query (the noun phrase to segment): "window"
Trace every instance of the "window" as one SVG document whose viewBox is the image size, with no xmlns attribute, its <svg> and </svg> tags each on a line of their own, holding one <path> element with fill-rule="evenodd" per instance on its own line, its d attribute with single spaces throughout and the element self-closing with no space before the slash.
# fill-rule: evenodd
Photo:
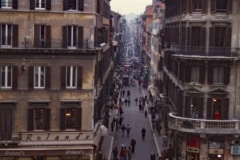
<svg viewBox="0 0 240 160">
<path fill-rule="evenodd" d="M 1 27 L 1 47 L 11 47 L 12 45 L 12 34 L 13 36 L 12 29 L 13 31 L 12 25 L 6 24 L 2 24 Z"/>
<path fill-rule="evenodd" d="M 13 67 L 11 66 L 1 66 L 1 88 L 12 88 L 13 71 Z"/>
<path fill-rule="evenodd" d="M 45 104 L 39 103 L 33 103 L 35 104 L 30 104 L 32 105 L 31 108 L 28 109 L 28 130 L 49 130 L 50 126 L 50 109 L 45 106 L 42 106 Z"/>
<path fill-rule="evenodd" d="M 220 66 L 215 66 L 213 69 L 213 83 L 218 83 L 223 84 L 224 82 L 224 67 Z"/>
<path fill-rule="evenodd" d="M 64 10 L 78 10 L 83 11 L 84 7 L 84 0 L 64 0 Z"/>
<path fill-rule="evenodd" d="M 227 46 L 225 44 L 226 32 L 226 28 L 224 27 L 215 27 L 215 45 L 216 47 L 220 47 Z"/>
<path fill-rule="evenodd" d="M 193 8 L 193 10 L 201 10 L 202 8 L 202 0 L 192 0 Z"/>
<path fill-rule="evenodd" d="M 42 66 L 35 66 L 34 69 L 34 88 L 45 88 L 45 80 L 46 68 Z"/>
<path fill-rule="evenodd" d="M 51 34 L 51 30 L 50 26 L 42 25 L 34 25 L 34 46 L 39 48 L 43 48 L 48 47 L 48 49 L 51 45 L 50 42 L 51 44 L 50 40 Z"/>
<path fill-rule="evenodd" d="M 67 30 L 68 40 L 68 48 L 77 48 L 77 26 L 69 26 Z"/>
<path fill-rule="evenodd" d="M 1 0 L 1 8 L 12 8 L 13 4 L 13 0 Z"/>
<path fill-rule="evenodd" d="M 203 36 L 202 34 L 201 36 L 201 27 L 192 27 L 192 46 L 199 46 L 201 45 L 200 41 L 202 35 Z"/>
<path fill-rule="evenodd" d="M 66 87 L 69 88 L 77 88 L 77 67 L 75 66 L 69 66 L 67 67 L 66 68 Z"/>
<path fill-rule="evenodd" d="M 61 109 L 61 114 L 60 119 L 61 117 L 61 122 L 60 126 L 61 130 L 68 129 L 81 129 L 81 108 L 75 107 L 73 106 L 75 105 L 69 105 L 69 106 L 62 108 Z"/>
<path fill-rule="evenodd" d="M 191 69 L 191 82 L 199 82 L 200 76 L 199 78 L 200 74 L 200 70 L 199 66 L 192 66 Z"/>
<path fill-rule="evenodd" d="M 63 44 L 64 46 L 62 47 L 71 49 L 82 48 L 83 46 L 83 27 L 81 26 L 64 26 L 63 29 Z"/>
<path fill-rule="evenodd" d="M 227 10 L 228 2 L 227 1 L 229 0 L 216 0 L 216 11 L 221 12 L 225 12 Z"/>
<path fill-rule="evenodd" d="M 64 90 L 65 88 L 69 89 L 78 89 L 76 88 L 81 89 L 82 87 L 82 67 L 74 66 L 64 66 L 66 67 L 61 67 L 61 86 Z"/>
<path fill-rule="evenodd" d="M 46 0 L 35 0 L 36 2 L 35 1 L 36 7 L 36 9 L 45 9 L 46 7 Z"/>
</svg>

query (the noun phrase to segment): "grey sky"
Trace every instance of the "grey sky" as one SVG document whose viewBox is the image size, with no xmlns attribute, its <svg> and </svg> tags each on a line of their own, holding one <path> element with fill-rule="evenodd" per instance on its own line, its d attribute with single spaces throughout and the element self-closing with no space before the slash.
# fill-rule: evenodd
<svg viewBox="0 0 240 160">
<path fill-rule="evenodd" d="M 111 10 L 112 10 L 119 13 L 123 15 L 127 14 L 132 13 L 139 15 L 143 13 L 145 9 L 145 8 L 147 5 L 151 5 L 152 1 L 153 0 L 111 0 L 110 2 L 111 6 Z"/>
</svg>

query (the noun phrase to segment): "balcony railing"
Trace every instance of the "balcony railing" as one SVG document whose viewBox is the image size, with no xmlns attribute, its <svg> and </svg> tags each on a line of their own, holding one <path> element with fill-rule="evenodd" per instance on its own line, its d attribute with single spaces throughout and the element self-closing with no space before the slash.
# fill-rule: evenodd
<svg viewBox="0 0 240 160">
<path fill-rule="evenodd" d="M 239 56 L 240 52 L 239 49 L 235 48 L 225 47 L 209 47 L 207 50 L 205 47 L 191 46 L 185 46 L 175 45 L 171 45 L 170 50 L 172 50 L 176 53 L 178 54 L 189 55 L 209 56 L 221 56 L 228 57 Z"/>
<path fill-rule="evenodd" d="M 211 134 L 239 134 L 240 132 L 239 128 L 240 121 L 238 120 L 218 120 L 198 119 L 181 117 L 174 115 L 174 113 L 169 113 L 168 127 L 174 130 L 176 130 L 182 132 L 196 133 Z"/>
</svg>

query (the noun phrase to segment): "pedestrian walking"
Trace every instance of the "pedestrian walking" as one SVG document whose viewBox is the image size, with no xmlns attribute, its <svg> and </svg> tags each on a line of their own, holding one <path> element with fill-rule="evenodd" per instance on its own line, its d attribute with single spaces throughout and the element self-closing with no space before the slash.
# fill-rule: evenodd
<svg viewBox="0 0 240 160">
<path fill-rule="evenodd" d="M 137 106 L 138 104 L 138 98 L 136 96 L 135 100 Z"/>
<path fill-rule="evenodd" d="M 124 159 L 126 156 L 126 151 L 124 146 L 122 146 L 119 153 L 120 160 L 126 160 Z"/>
<path fill-rule="evenodd" d="M 150 156 L 150 160 L 156 160 L 156 156 L 154 152 L 152 152 Z"/>
<path fill-rule="evenodd" d="M 126 127 L 123 123 L 121 127 L 122 132 L 122 136 L 124 136 L 124 134 Z"/>
<path fill-rule="evenodd" d="M 127 137 L 129 137 L 130 130 L 131 128 L 129 124 L 127 124 L 126 129 L 127 133 Z"/>
<path fill-rule="evenodd" d="M 142 139 L 145 140 L 146 129 L 143 127 L 141 131 L 142 133 Z"/>
<path fill-rule="evenodd" d="M 130 160 L 131 160 L 131 154 L 132 154 L 131 150 L 131 146 L 129 146 L 127 150 L 127 159 Z"/>
<path fill-rule="evenodd" d="M 131 147 L 131 150 L 133 154 L 135 150 L 136 140 L 134 138 L 132 138 L 130 143 Z"/>
<path fill-rule="evenodd" d="M 118 150 L 117 146 L 115 146 L 112 152 L 113 156 L 113 160 L 117 160 Z"/>
<path fill-rule="evenodd" d="M 139 104 L 139 109 L 140 113 L 142 109 L 142 106 L 140 102 Z"/>
</svg>

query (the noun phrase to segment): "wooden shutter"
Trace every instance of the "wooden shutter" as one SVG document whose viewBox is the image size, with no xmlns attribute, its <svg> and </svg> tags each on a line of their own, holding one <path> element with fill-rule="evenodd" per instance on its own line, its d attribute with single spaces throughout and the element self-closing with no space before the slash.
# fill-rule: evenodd
<svg viewBox="0 0 240 160">
<path fill-rule="evenodd" d="M 35 110 L 31 109 L 28 109 L 28 114 L 27 118 L 28 124 L 27 122 L 28 126 L 28 131 L 32 131 L 34 128 L 34 121 L 33 117 L 34 119 L 33 115 L 33 111 Z"/>
<path fill-rule="evenodd" d="M 83 67 L 78 67 L 78 76 L 77 74 L 78 78 L 78 87 L 77 85 L 78 89 L 82 89 L 83 77 Z"/>
<path fill-rule="evenodd" d="M 211 13 L 215 13 L 216 11 L 216 0 L 211 0 Z"/>
<path fill-rule="evenodd" d="M 212 98 L 208 98 L 207 101 L 207 119 L 213 119 L 213 115 L 212 117 L 213 113 L 212 102 Z"/>
<path fill-rule="evenodd" d="M 213 66 L 210 64 L 209 63 L 208 70 L 208 84 L 212 84 L 213 82 Z M 210 61 L 210 63 L 211 63 L 211 62 Z"/>
<path fill-rule="evenodd" d="M 233 6 L 232 0 L 227 0 L 227 12 L 228 14 L 232 13 L 232 4 Z"/>
<path fill-rule="evenodd" d="M 209 44 L 210 47 L 214 47 L 215 45 L 215 28 L 213 27 L 211 27 L 210 30 Z"/>
<path fill-rule="evenodd" d="M 76 128 L 77 130 L 81 130 L 81 126 L 82 120 L 81 121 L 82 115 L 82 108 L 77 108 L 76 113 Z"/>
<path fill-rule="evenodd" d="M 207 13 L 208 11 L 208 0 L 202 0 L 202 13 Z"/>
<path fill-rule="evenodd" d="M 223 99 L 223 105 L 221 113 L 222 112 L 221 114 L 223 116 L 221 118 L 225 120 L 228 120 L 229 106 L 229 100 L 230 99 L 227 98 Z"/>
<path fill-rule="evenodd" d="M 229 47 L 230 49 L 231 45 L 232 34 L 232 30 L 231 26 L 227 26 L 226 29 L 226 38 L 225 36 L 226 42 L 225 41 L 226 45 L 225 43 L 226 47 Z"/>
<path fill-rule="evenodd" d="M 190 97 L 189 96 L 185 96 L 185 107 L 184 105 L 185 113 L 185 117 L 190 117 Z"/>
<path fill-rule="evenodd" d="M 62 31 L 63 36 L 62 34 L 63 37 L 62 40 L 62 44 L 63 48 L 67 48 L 67 26 L 63 26 L 62 30 L 63 32 Z"/>
<path fill-rule="evenodd" d="M 204 98 L 198 98 L 198 118 L 203 118 L 203 108 Z"/>
<path fill-rule="evenodd" d="M 61 84 L 61 89 L 65 89 L 66 87 L 66 67 L 62 66 L 60 70 L 61 70 L 60 76 Z"/>
<path fill-rule="evenodd" d="M 94 46 L 97 47 L 98 47 L 98 28 L 96 27 L 94 27 Z"/>
<path fill-rule="evenodd" d="M 29 89 L 33 89 L 33 80 L 34 82 L 33 78 L 34 80 L 33 75 L 34 70 L 33 72 L 33 66 L 29 66 L 31 67 L 28 67 L 28 87 Z"/>
<path fill-rule="evenodd" d="M 46 46 L 47 48 L 51 48 L 51 26 L 46 26 Z"/>
<path fill-rule="evenodd" d="M 3 8 L 1 6 L 1 2 L 0 4 L 0 8 Z"/>
<path fill-rule="evenodd" d="M 78 29 L 78 48 L 83 48 L 83 32 L 84 34 L 83 30 L 83 26 L 79 26 Z"/>
<path fill-rule="evenodd" d="M 205 66 L 204 65 L 200 65 L 200 74 L 199 79 L 200 77 L 199 82 L 202 84 L 206 83 L 205 82 Z"/>
<path fill-rule="evenodd" d="M 68 0 L 63 0 L 63 8 L 64 12 L 66 10 L 68 10 Z"/>
<path fill-rule="evenodd" d="M 188 12 L 191 14 L 193 11 L 193 3 L 196 3 L 195 0 L 188 0 Z"/>
<path fill-rule="evenodd" d="M 46 79 L 45 83 L 46 81 L 45 87 L 46 89 L 50 89 L 51 83 L 50 79 L 51 81 L 51 76 L 50 78 L 51 74 L 51 68 L 50 67 L 46 67 L 46 75 L 45 79 L 46 77 L 45 81 Z"/>
<path fill-rule="evenodd" d="M 40 31 L 40 25 L 34 25 L 34 47 L 39 48 L 40 46 L 40 37 L 39 39 Z"/>
<path fill-rule="evenodd" d="M 13 45 L 12 43 L 13 47 L 18 47 L 18 25 L 13 25 Z"/>
<path fill-rule="evenodd" d="M 185 69 L 185 80 L 186 82 L 190 82 L 191 80 L 191 72 L 192 66 L 191 65 L 187 65 L 187 67 Z"/>
<path fill-rule="evenodd" d="M 61 108 L 60 111 L 60 130 L 65 130 L 66 126 L 65 128 L 65 108 Z"/>
<path fill-rule="evenodd" d="M 13 74 L 12 79 L 13 77 L 12 82 L 12 89 L 16 90 L 18 86 L 18 70 L 17 66 L 13 66 Z"/>
<path fill-rule="evenodd" d="M 229 66 L 225 66 L 224 69 L 224 84 L 227 85 L 229 84 L 230 78 L 230 67 Z"/>
<path fill-rule="evenodd" d="M 188 47 L 191 46 L 192 43 L 191 42 L 192 32 L 192 28 L 191 27 L 187 27 L 187 45 Z"/>
<path fill-rule="evenodd" d="M 18 9 L 18 0 L 13 0 L 12 4 L 13 2 L 13 9 Z"/>
<path fill-rule="evenodd" d="M 46 0 L 46 10 L 51 10 L 51 0 Z"/>
<path fill-rule="evenodd" d="M 30 0 L 30 10 L 34 10 L 35 8 L 35 0 Z"/>
<path fill-rule="evenodd" d="M 83 11 L 84 9 L 84 0 L 78 0 L 78 9 L 79 11 Z"/>
<path fill-rule="evenodd" d="M 206 28 L 205 27 L 201 27 L 200 36 L 200 46 L 203 47 L 203 51 L 205 51 L 205 49 L 204 49 L 206 45 Z"/>
<path fill-rule="evenodd" d="M 50 114 L 50 110 L 51 109 L 47 108 L 45 110 L 45 127 L 44 125 L 45 129 L 44 127 L 45 130 L 50 130 L 50 121 L 51 115 Z"/>
</svg>

